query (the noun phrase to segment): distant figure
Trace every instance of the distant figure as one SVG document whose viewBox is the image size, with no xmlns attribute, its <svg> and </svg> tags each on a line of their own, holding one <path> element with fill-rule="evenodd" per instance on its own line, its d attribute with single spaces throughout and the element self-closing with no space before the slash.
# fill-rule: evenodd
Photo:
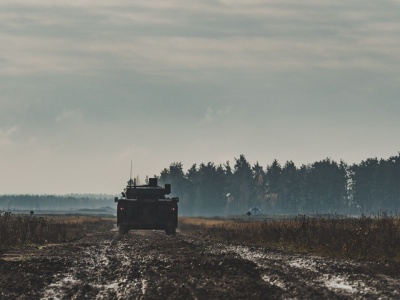
<svg viewBox="0 0 400 300">
<path fill-rule="evenodd" d="M 253 214 L 257 215 L 260 214 L 261 214 L 261 209 L 257 207 L 254 207 L 250 209 L 247 213 L 248 217 L 249 216 Z"/>
<path fill-rule="evenodd" d="M 31 217 L 34 213 L 34 211 L 32 209 L 30 212 Z"/>
</svg>

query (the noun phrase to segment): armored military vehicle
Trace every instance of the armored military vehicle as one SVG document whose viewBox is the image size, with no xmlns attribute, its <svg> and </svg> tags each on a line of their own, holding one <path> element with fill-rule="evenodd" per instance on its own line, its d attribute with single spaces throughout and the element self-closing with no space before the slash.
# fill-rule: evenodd
<svg viewBox="0 0 400 300">
<path fill-rule="evenodd" d="M 127 186 L 122 194 L 122 198 L 114 198 L 117 205 L 117 225 L 121 234 L 126 234 L 129 230 L 134 229 L 165 230 L 167 235 L 175 235 L 178 222 L 178 205 L 179 197 L 169 198 L 165 197 L 171 193 L 171 185 L 166 183 L 164 187 L 158 186 L 157 178 L 149 178 L 148 185 L 136 185 L 136 180 L 129 179 Z"/>
</svg>

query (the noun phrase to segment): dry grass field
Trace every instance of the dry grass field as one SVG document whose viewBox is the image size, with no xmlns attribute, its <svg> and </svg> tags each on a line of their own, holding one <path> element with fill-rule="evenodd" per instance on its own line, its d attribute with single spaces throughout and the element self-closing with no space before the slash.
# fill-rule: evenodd
<svg viewBox="0 0 400 300">
<path fill-rule="evenodd" d="M 259 221 L 251 221 L 240 219 L 179 218 L 180 230 L 197 234 L 206 239 L 214 239 L 236 244 L 251 245 L 285 249 L 294 251 L 357 259 L 400 260 L 400 218 L 396 216 L 389 216 L 385 213 L 373 217 L 349 218 L 327 218 L 300 216 L 291 219 Z M 87 233 L 111 230 L 115 223 L 115 219 L 91 216 L 50 216 L 42 217 L 22 215 L 2 214 L 0 218 L 0 250 L 11 246 L 70 241 L 83 237 Z"/>
<path fill-rule="evenodd" d="M 99 231 L 110 230 L 115 222 L 114 218 L 104 218 L 88 216 L 52 216 L 40 217 L 25 215 L 15 215 L 6 213 L 0 216 L 0 250 L 12 246 L 52 242 L 57 242 L 74 240 L 83 236 L 87 233 Z"/>
<path fill-rule="evenodd" d="M 248 222 L 216 219 L 186 218 L 180 218 L 180 230 L 195 230 L 204 237 L 218 239 L 234 243 L 249 245 L 260 245 L 297 251 L 340 257 L 347 257 L 355 259 L 368 259 L 393 260 L 400 261 L 400 220 L 398 216 L 389 216 L 385 214 L 381 214 L 374 217 L 348 218 L 322 218 L 302 216 L 292 219 Z"/>
</svg>

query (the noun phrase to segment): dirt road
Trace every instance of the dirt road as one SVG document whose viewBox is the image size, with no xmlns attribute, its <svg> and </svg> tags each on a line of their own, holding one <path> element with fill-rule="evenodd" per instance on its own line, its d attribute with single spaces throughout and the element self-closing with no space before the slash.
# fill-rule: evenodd
<svg viewBox="0 0 400 300">
<path fill-rule="evenodd" d="M 400 298 L 400 272 L 396 266 L 374 263 L 369 264 L 332 260 L 293 254 L 262 248 L 250 248 L 243 246 L 233 246 L 203 240 L 189 233 L 179 233 L 173 237 L 154 231 L 134 231 L 120 237 L 116 231 L 92 235 L 73 243 L 57 244 L 11 251 L 0 255 L 0 299 L 7 299 L 129 299 L 311 299 L 354 299 L 377 298 L 386 299 Z"/>
</svg>

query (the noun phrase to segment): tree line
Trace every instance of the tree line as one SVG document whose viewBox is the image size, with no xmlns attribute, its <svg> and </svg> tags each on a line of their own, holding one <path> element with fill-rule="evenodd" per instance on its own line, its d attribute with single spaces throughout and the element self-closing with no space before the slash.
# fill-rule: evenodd
<svg viewBox="0 0 400 300">
<path fill-rule="evenodd" d="M 306 214 L 310 213 L 349 214 L 356 214 L 383 211 L 400 211 L 400 152 L 399 155 L 384 159 L 370 158 L 358 164 L 347 165 L 344 161 L 337 162 L 329 158 L 309 164 L 298 167 L 291 160 L 282 165 L 276 159 L 264 168 L 258 162 L 251 166 L 243 154 L 236 158 L 232 167 L 229 162 L 217 165 L 211 162 L 192 165 L 189 169 L 185 171 L 181 162 L 174 162 L 169 167 L 162 170 L 159 179 L 161 183 L 172 183 L 173 196 L 180 196 L 180 213 L 184 215 L 204 215 L 241 214 L 246 212 L 253 207 L 258 207 L 264 213 Z"/>
<path fill-rule="evenodd" d="M 260 208 L 263 213 L 272 214 L 297 214 L 322 213 L 356 214 L 372 212 L 378 212 L 383 210 L 396 212 L 400 211 L 400 154 L 385 159 L 369 158 L 358 164 L 347 165 L 344 161 L 337 162 L 329 158 L 311 164 L 296 166 L 291 160 L 282 165 L 277 160 L 273 160 L 271 164 L 264 167 L 257 162 L 252 166 L 243 155 L 235 158 L 233 167 L 229 162 L 217 165 L 211 162 L 192 165 L 188 170 L 184 170 L 182 162 L 174 162 L 168 168 L 164 168 L 158 177 L 160 184 L 168 183 L 172 184 L 172 196 L 178 196 L 180 200 L 179 210 L 181 215 L 212 215 L 243 214 L 255 207 Z M 57 209 L 114 207 L 113 196 L 102 194 L 72 194 L 63 196 L 49 195 L 0 195 L 0 210 L 17 209 L 39 209 L 53 210 Z"/>
</svg>

